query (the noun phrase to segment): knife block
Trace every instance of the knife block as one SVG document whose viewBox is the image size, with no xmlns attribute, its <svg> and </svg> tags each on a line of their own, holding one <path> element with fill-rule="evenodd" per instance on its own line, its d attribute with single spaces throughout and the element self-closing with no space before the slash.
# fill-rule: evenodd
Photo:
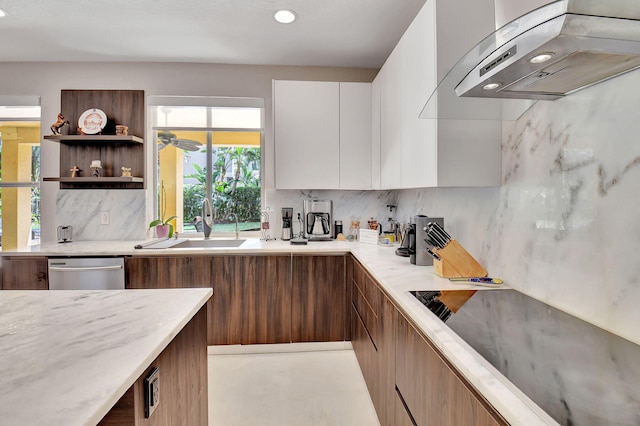
<svg viewBox="0 0 640 426">
<path fill-rule="evenodd" d="M 447 245 L 441 249 L 434 248 L 433 252 L 439 256 L 440 260 L 434 259 L 433 264 L 435 273 L 440 276 L 446 278 L 469 277 L 486 277 L 488 273 L 466 250 L 462 245 L 452 238 Z"/>
</svg>

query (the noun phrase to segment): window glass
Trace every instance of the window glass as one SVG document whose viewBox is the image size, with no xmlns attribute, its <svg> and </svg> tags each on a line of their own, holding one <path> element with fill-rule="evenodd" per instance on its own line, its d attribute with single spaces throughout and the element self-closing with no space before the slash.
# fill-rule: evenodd
<svg viewBox="0 0 640 426">
<path fill-rule="evenodd" d="M 172 105 L 171 107 L 157 106 L 155 127 L 158 138 L 158 187 L 159 205 L 165 206 L 163 213 L 166 217 L 179 216 L 174 225 L 179 233 L 202 233 L 202 205 L 209 192 L 214 210 L 214 224 L 213 233 L 235 232 L 236 216 L 240 231 L 260 230 L 261 198 L 260 172 L 262 131 L 261 124 L 263 112 L 261 108 L 243 107 L 183 107 Z M 202 119 L 201 111 L 205 111 L 206 125 L 196 125 L 197 119 L 189 115 L 193 113 Z M 207 174 L 208 160 L 212 170 Z"/>
<path fill-rule="evenodd" d="M 3 250 L 11 250 L 33 244 L 38 244 L 40 240 L 40 190 L 39 186 L 40 174 L 40 106 L 0 106 L 0 242 Z"/>
<path fill-rule="evenodd" d="M 162 127 L 207 128 L 207 107 L 173 107 L 161 106 L 157 108 L 157 121 L 156 126 Z"/>
<path fill-rule="evenodd" d="M 261 128 L 261 110 L 258 108 L 211 108 L 212 118 L 211 126 L 218 128 Z"/>
</svg>

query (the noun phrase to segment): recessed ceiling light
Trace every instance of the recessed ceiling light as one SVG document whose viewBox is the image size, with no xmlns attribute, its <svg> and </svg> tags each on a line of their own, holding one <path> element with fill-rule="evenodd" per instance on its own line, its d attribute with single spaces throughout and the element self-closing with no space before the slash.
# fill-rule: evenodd
<svg viewBox="0 0 640 426">
<path fill-rule="evenodd" d="M 277 10 L 274 14 L 274 19 L 278 22 L 284 24 L 288 24 L 293 22 L 296 20 L 297 16 L 295 12 L 291 10 L 285 9 L 280 9 L 282 10 Z"/>
<path fill-rule="evenodd" d="M 554 55 L 554 53 L 549 52 L 545 53 L 539 54 L 529 59 L 529 63 L 536 64 L 545 62 L 551 59 Z"/>
<path fill-rule="evenodd" d="M 7 14 L 7 12 L 2 9 L 0 9 L 0 18 L 3 17 L 5 17 Z"/>
<path fill-rule="evenodd" d="M 502 85 L 499 83 L 491 83 L 484 85 L 482 88 L 487 91 L 496 89 Z"/>
</svg>

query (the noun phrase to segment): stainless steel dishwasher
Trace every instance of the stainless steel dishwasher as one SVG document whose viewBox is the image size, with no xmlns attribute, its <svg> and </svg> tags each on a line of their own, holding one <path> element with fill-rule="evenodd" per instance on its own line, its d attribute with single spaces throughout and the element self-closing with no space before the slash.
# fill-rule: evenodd
<svg viewBox="0 0 640 426">
<path fill-rule="evenodd" d="M 71 290 L 86 289 L 90 290 L 121 289 L 125 288 L 124 257 L 87 257 L 79 258 L 76 257 L 72 258 L 48 258 L 49 280 L 49 290 Z"/>
</svg>

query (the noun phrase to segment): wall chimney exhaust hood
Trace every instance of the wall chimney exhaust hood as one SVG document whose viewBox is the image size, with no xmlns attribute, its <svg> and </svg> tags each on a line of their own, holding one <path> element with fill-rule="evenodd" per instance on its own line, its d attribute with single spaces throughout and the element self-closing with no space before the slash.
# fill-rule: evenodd
<svg viewBox="0 0 640 426">
<path fill-rule="evenodd" d="M 475 46 L 457 65 L 466 64 L 465 76 L 456 83 L 455 92 L 457 96 L 466 97 L 548 100 L 553 100 L 640 67 L 640 0 L 560 0 L 537 9 L 507 24 Z"/>
</svg>

